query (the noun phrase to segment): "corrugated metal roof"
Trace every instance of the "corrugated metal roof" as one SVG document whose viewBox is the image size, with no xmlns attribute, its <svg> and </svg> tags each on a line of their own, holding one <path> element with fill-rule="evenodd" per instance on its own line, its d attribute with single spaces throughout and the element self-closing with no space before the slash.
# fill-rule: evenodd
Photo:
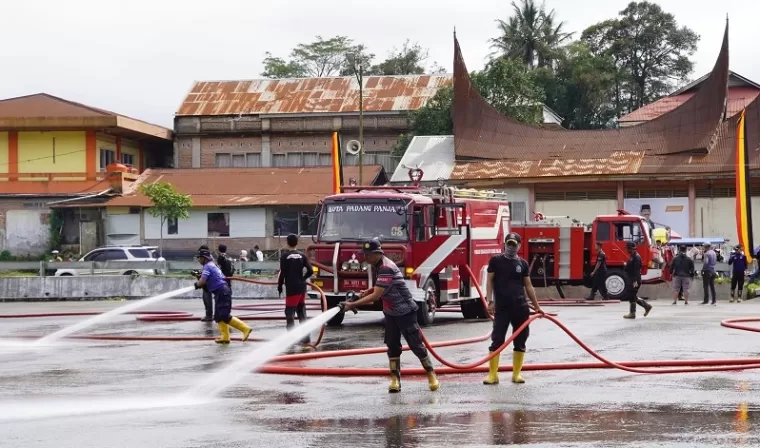
<svg viewBox="0 0 760 448">
<path fill-rule="evenodd" d="M 242 81 L 200 81 L 195 83 L 177 112 L 178 116 L 248 115 L 262 114 L 358 112 L 359 84 L 354 76 L 338 77 L 283 79 L 265 79 Z M 433 97 L 439 88 L 451 84 L 453 77 L 449 74 L 436 75 L 368 76 L 363 79 L 364 111 L 371 112 L 417 110 Z"/>
<path fill-rule="evenodd" d="M 139 192 L 137 186 L 157 182 L 168 182 L 180 193 L 190 195 L 196 207 L 284 205 L 313 205 L 331 193 L 332 167 L 323 167 L 229 168 L 199 169 L 154 169 L 146 170 L 135 183 L 133 190 L 108 202 L 106 206 L 123 206 L 146 207 L 151 205 L 150 200 Z M 364 180 L 384 182 L 383 167 L 379 165 L 364 166 Z M 352 177 L 359 178 L 359 166 L 344 166 L 344 176 L 346 180 Z"/>
<path fill-rule="evenodd" d="M 408 172 L 409 168 L 419 168 L 423 170 L 422 182 L 435 181 L 440 178 L 448 180 L 454 167 L 455 156 L 454 145 L 454 136 L 415 136 L 410 143 L 391 179 L 392 183 L 410 183 Z"/>
<path fill-rule="evenodd" d="M 573 131 L 549 129 L 519 122 L 501 114 L 482 97 L 472 82 L 463 58 L 459 44 L 455 37 L 454 78 L 454 98 L 453 115 L 456 158 L 520 161 L 526 160 L 541 161 L 554 159 L 569 160 L 602 159 L 611 157 L 613 153 L 643 153 L 649 155 L 661 155 L 682 153 L 687 151 L 708 154 L 714 146 L 716 134 L 719 130 L 726 102 L 728 75 L 728 26 L 726 26 L 721 50 L 710 75 L 701 85 L 698 92 L 679 107 L 655 119 L 639 125 L 610 130 L 591 130 Z"/>
<path fill-rule="evenodd" d="M 634 122 L 642 122 L 652 120 L 677 108 L 695 95 L 694 91 L 678 95 L 665 97 L 657 101 L 642 107 L 618 119 L 621 123 Z M 760 89 L 749 87 L 733 87 L 729 89 L 727 107 L 727 116 L 731 117 L 738 113 L 754 100 L 760 93 Z"/>
</svg>

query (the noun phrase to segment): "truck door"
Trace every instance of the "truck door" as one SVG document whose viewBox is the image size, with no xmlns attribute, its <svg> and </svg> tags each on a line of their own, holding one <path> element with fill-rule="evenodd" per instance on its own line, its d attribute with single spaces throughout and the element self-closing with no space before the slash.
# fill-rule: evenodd
<svg viewBox="0 0 760 448">
<path fill-rule="evenodd" d="M 610 239 L 610 251 L 608 254 L 608 259 L 611 264 L 620 265 L 625 262 L 630 258 L 626 248 L 627 243 L 632 242 L 639 246 L 645 245 L 647 239 L 643 237 L 643 231 L 639 222 L 634 220 L 620 220 L 610 222 L 611 231 L 613 232 Z M 640 248 L 638 246 L 636 250 L 640 252 Z"/>
</svg>

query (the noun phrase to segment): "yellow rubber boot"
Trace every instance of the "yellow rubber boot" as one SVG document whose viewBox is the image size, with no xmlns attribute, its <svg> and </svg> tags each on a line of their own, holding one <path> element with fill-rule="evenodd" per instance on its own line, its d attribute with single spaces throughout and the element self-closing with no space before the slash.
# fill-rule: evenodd
<svg viewBox="0 0 760 448">
<path fill-rule="evenodd" d="M 489 373 L 487 377 L 483 380 L 483 384 L 494 385 L 499 383 L 498 371 L 499 367 L 500 354 L 496 354 L 493 358 L 490 359 L 489 364 Z"/>
<path fill-rule="evenodd" d="M 388 388 L 388 393 L 396 393 L 400 392 L 400 358 L 389 358 L 389 365 L 391 373 L 391 381 Z"/>
<path fill-rule="evenodd" d="M 521 370 L 523 365 L 525 352 L 513 351 L 513 363 L 512 382 L 520 384 L 525 383 L 524 379 L 520 376 Z"/>
<path fill-rule="evenodd" d="M 230 321 L 229 325 L 243 333 L 242 340 L 243 342 L 247 340 L 252 330 L 252 328 L 247 325 L 242 321 L 236 317 L 232 317 L 231 321 Z"/>
<path fill-rule="evenodd" d="M 229 344 L 230 340 L 229 327 L 227 323 L 223 322 L 218 322 L 218 326 L 221 336 L 215 340 L 216 343 L 223 344 Z"/>
<path fill-rule="evenodd" d="M 440 385 L 436 375 L 433 367 L 432 362 L 428 356 L 421 360 L 422 365 L 426 372 L 429 384 L 430 391 L 435 391 L 439 389 Z"/>
</svg>

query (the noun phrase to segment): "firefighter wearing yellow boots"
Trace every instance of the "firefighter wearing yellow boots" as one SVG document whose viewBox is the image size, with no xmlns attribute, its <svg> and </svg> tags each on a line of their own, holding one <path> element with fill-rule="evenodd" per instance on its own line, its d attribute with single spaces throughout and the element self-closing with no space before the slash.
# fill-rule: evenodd
<svg viewBox="0 0 760 448">
<path fill-rule="evenodd" d="M 215 340 L 216 343 L 227 344 L 230 342 L 230 326 L 238 330 L 243 334 L 242 341 L 246 341 L 251 333 L 252 329 L 238 318 L 231 316 L 232 300 L 232 294 L 225 277 L 218 266 L 214 263 L 212 255 L 208 249 L 200 249 L 196 257 L 203 267 L 203 269 L 200 276 L 195 284 L 196 289 L 206 288 L 214 297 L 214 320 L 217 322 L 221 337 Z"/>
<path fill-rule="evenodd" d="M 528 263 L 518 255 L 521 239 L 519 234 L 512 232 L 505 237 L 505 253 L 492 257 L 487 268 L 488 275 L 487 282 L 487 299 L 489 312 L 494 315 L 492 335 L 492 343 L 488 352 L 494 352 L 504 343 L 509 326 L 511 325 L 513 333 L 530 318 L 531 311 L 526 298 L 526 293 L 529 298 L 536 313 L 544 314 L 538 303 L 535 292 L 531 283 Z M 529 325 L 516 336 L 513 342 L 513 363 L 512 382 L 520 384 L 525 382 L 521 375 L 527 340 L 529 336 Z M 499 384 L 498 368 L 499 369 L 500 354 L 496 354 L 489 362 L 489 373 L 482 383 L 489 385 Z"/>
<path fill-rule="evenodd" d="M 374 279 L 373 283 L 374 287 L 360 292 L 360 298 L 354 302 L 345 302 L 341 305 L 345 311 L 382 299 L 385 324 L 385 343 L 388 348 L 387 352 L 391 376 L 391 381 L 388 389 L 390 393 L 400 393 L 400 357 L 402 353 L 401 337 L 402 335 L 413 352 L 419 359 L 427 375 L 430 390 L 435 391 L 439 389 L 440 385 L 434 370 L 433 365 L 422 339 L 421 331 L 417 321 L 417 314 L 418 306 L 414 301 L 412 295 L 405 282 L 402 272 L 389 258 L 385 257 L 379 241 L 375 239 L 363 242 L 362 252 L 365 256 L 365 260 L 371 265 Z"/>
</svg>

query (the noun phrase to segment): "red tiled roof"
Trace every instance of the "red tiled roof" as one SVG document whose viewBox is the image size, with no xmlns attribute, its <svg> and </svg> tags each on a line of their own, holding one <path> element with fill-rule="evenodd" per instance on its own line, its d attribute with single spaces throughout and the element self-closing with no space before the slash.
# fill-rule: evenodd
<svg viewBox="0 0 760 448">
<path fill-rule="evenodd" d="M 195 82 L 175 115 L 179 116 L 195 116 L 318 113 L 358 112 L 359 84 L 354 76 L 340 77 L 286 79 L 264 79 L 243 81 Z M 440 87 L 451 84 L 452 76 L 445 75 L 368 76 L 363 78 L 363 111 L 369 112 L 417 110 L 433 97 Z"/>
<path fill-rule="evenodd" d="M 642 107 L 620 118 L 619 122 L 642 122 L 652 120 L 675 109 L 683 104 L 689 99 L 695 95 L 695 92 L 690 92 L 677 95 L 665 97 L 657 101 Z M 738 113 L 753 101 L 760 93 L 760 89 L 743 86 L 741 87 L 730 87 L 728 93 L 727 112 L 727 116 L 731 117 Z"/>
<path fill-rule="evenodd" d="M 220 207 L 279 205 L 313 205 L 331 193 L 332 167 L 274 167 L 270 168 L 225 168 L 203 169 L 147 169 L 132 187 L 132 191 L 108 201 L 107 206 L 150 207 L 151 201 L 139 192 L 138 185 L 159 182 L 168 182 L 179 192 L 190 196 L 195 207 Z M 383 168 L 379 165 L 364 166 L 363 173 L 364 183 L 368 184 L 382 176 Z M 344 166 L 344 179 L 359 178 L 359 166 Z"/>
</svg>

